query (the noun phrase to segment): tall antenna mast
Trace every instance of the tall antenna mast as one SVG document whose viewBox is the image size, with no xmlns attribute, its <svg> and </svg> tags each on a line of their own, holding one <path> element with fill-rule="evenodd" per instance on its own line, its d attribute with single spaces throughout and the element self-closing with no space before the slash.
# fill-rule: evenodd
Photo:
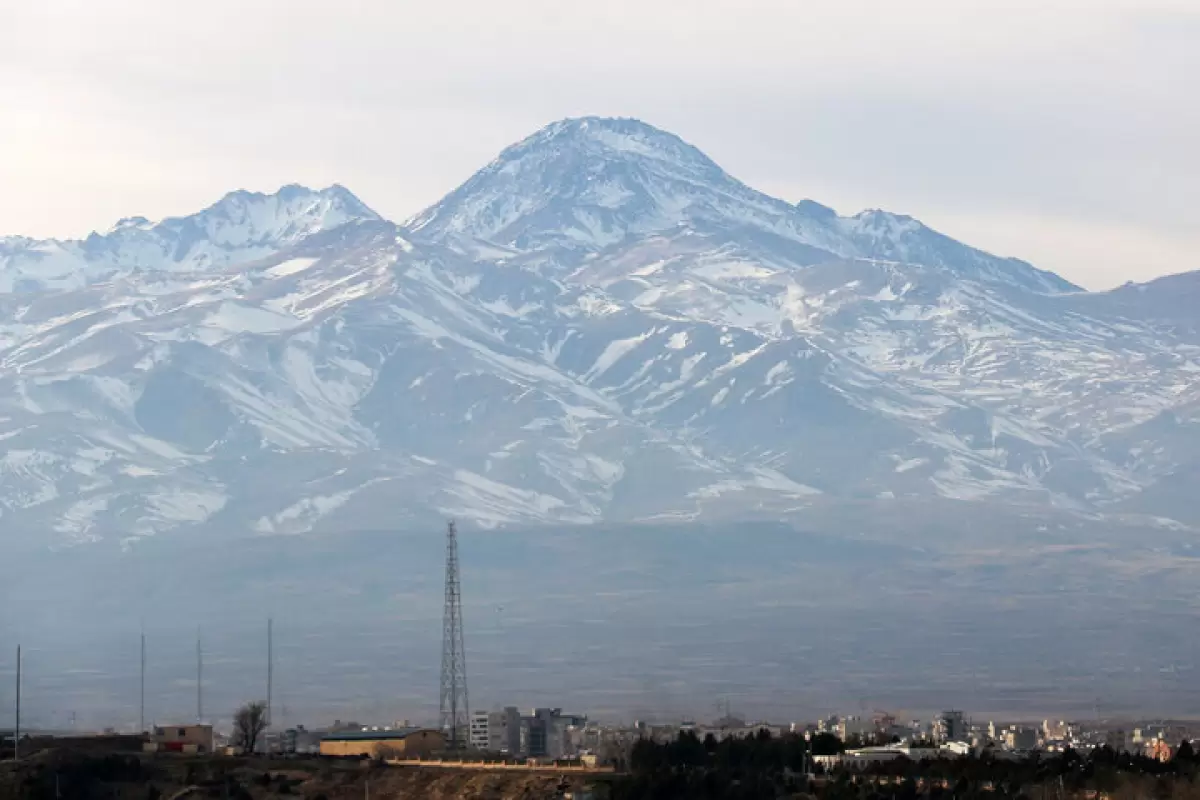
<svg viewBox="0 0 1200 800">
<path fill-rule="evenodd" d="M 461 593 L 456 526 L 451 520 L 447 527 L 447 537 L 443 631 L 443 646 L 441 672 L 440 712 L 442 729 L 446 733 L 450 750 L 465 748 L 466 742 L 468 703 L 461 605 Z"/>
</svg>

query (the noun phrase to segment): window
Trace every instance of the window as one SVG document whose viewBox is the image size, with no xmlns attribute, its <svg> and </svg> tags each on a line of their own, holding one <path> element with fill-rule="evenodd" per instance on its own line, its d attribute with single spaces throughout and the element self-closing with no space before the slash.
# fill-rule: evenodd
<svg viewBox="0 0 1200 800">
<path fill-rule="evenodd" d="M 181 738 L 186 737 L 186 729 L 182 728 L 180 728 L 177 735 Z"/>
</svg>

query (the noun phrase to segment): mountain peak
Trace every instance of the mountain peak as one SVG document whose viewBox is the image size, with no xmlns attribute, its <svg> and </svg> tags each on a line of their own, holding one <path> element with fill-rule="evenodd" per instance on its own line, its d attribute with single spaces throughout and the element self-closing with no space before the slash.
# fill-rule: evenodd
<svg viewBox="0 0 1200 800">
<path fill-rule="evenodd" d="M 122 218 L 116 222 L 109 231 L 110 234 L 129 229 L 144 229 L 150 227 L 153 223 L 144 216 L 131 216 Z"/>
<path fill-rule="evenodd" d="M 1008 284 L 1037 292 L 1053 294 L 1078 291 L 1079 287 L 1053 273 L 1038 269 L 1020 259 L 1000 257 L 964 244 L 933 229 L 911 216 L 875 209 L 869 209 L 839 221 L 844 232 L 851 237 L 863 255 L 867 257 L 948 268 L 961 276 L 992 283 Z"/>
<path fill-rule="evenodd" d="M 337 185 L 318 190 L 295 184 L 289 184 L 270 194 L 241 189 L 229 193 L 212 205 L 194 215 L 165 219 L 149 231 L 152 235 L 187 241 L 205 240 L 223 249 L 262 248 L 273 250 L 292 244 L 309 235 L 355 221 L 378 220 L 379 216 L 345 188 Z"/>
<path fill-rule="evenodd" d="M 796 204 L 796 209 L 802 213 L 812 217 L 827 220 L 835 220 L 838 216 L 836 210 L 830 207 L 810 199 L 803 199 Z"/>
<path fill-rule="evenodd" d="M 572 271 L 589 255 L 639 237 L 675 232 L 683 227 L 722 239 L 750 237 L 760 248 L 768 242 L 800 244 L 807 262 L 860 257 L 914 263 L 949 269 L 960 277 L 1052 293 L 1076 290 L 1072 284 L 1014 259 L 997 258 L 937 233 L 912 217 L 874 209 L 843 219 L 832 209 L 808 199 L 794 205 L 755 190 L 732 177 L 699 150 L 675 135 L 634 118 L 581 117 L 556 121 L 502 151 L 498 157 L 443 200 L 408 222 L 417 237 L 474 252 L 479 242 L 534 254 L 548 268 Z"/>
<path fill-rule="evenodd" d="M 318 190 L 291 183 L 269 194 L 242 189 L 227 193 L 220 200 L 195 214 L 152 222 L 143 217 L 125 217 L 105 233 L 94 232 L 82 241 L 28 240 L 8 242 L 0 256 L 0 293 L 12 291 L 14 287 L 73 288 L 134 270 L 202 270 L 265 257 L 293 245 L 309 236 L 350 223 L 382 219 L 350 192 L 338 184 Z"/>
<path fill-rule="evenodd" d="M 379 216 L 347 189 L 337 183 L 319 190 L 293 183 L 284 186 L 272 193 L 265 193 L 240 189 L 228 193 L 215 203 L 192 217 L 165 219 L 162 224 L 216 214 L 240 214 L 250 209 L 270 209 L 274 212 L 290 216 L 312 216 L 331 217 L 327 221 L 333 223 L 335 218 L 343 221 L 360 220 L 379 220 Z"/>
<path fill-rule="evenodd" d="M 721 173 L 721 169 L 702 152 L 676 135 L 634 118 L 588 116 L 563 119 L 548 125 L 521 141 L 505 149 L 494 164 L 504 164 L 525 158 L 532 154 L 561 155 L 571 151 L 609 158 L 646 158 L 677 165 L 687 164 L 705 170 Z"/>
<path fill-rule="evenodd" d="M 779 219 L 793 214 L 791 205 L 766 196 L 736 181 L 701 151 L 675 135 L 633 118 L 582 117 L 556 121 L 502 151 L 498 157 L 439 203 L 409 221 L 409 227 L 426 238 L 475 239 L 521 250 L 554 245 L 575 253 L 600 250 L 632 235 L 667 231 L 700 218 L 720 218 L 724 214 L 715 207 L 737 206 L 742 217 Z"/>
</svg>

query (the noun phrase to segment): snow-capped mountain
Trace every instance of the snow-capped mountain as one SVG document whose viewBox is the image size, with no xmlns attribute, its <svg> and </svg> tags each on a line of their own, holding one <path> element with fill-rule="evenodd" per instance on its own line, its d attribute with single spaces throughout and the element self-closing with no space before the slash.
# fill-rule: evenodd
<svg viewBox="0 0 1200 800">
<path fill-rule="evenodd" d="M 815 504 L 929 497 L 1200 520 L 1184 479 L 1200 471 L 1200 345 L 1196 306 L 1172 302 L 1195 278 L 1092 295 L 1023 262 L 976 251 L 905 217 L 876 210 L 845 218 L 811 200 L 792 205 L 744 186 L 679 138 L 634 120 L 588 119 L 557 122 L 504 152 L 452 194 L 402 227 L 381 219 L 343 189 L 285 188 L 273 196 L 235 192 L 202 213 L 156 224 L 134 219 L 82 242 L 0 241 L 0 510 L 10 535 L 75 541 L 197 527 L 267 533 L 423 524 L 447 514 L 485 524 L 798 516 Z"/>
<path fill-rule="evenodd" d="M 292 184 L 271 195 L 241 191 L 232 192 L 212 206 L 195 215 L 152 223 L 143 217 L 123 218 L 105 234 L 93 233 L 82 241 L 35 240 L 23 237 L 0 237 L 0 292 L 27 291 L 54 288 L 76 288 L 140 270 L 155 271 L 189 271 L 220 267 L 268 256 L 315 233 L 356 220 L 378 219 L 377 215 L 339 185 L 318 191 Z"/>
<path fill-rule="evenodd" d="M 933 231 L 913 219 L 876 210 L 843 219 L 831 209 L 811 201 L 793 205 L 754 190 L 730 176 L 698 150 L 677 137 L 636 120 L 587 118 L 559 121 L 510 148 L 446 198 L 408 223 L 415 236 L 487 254 L 495 247 L 542 253 L 551 250 L 559 266 L 573 266 L 585 257 L 648 235 L 693 232 L 786 251 L 790 261 L 803 265 L 837 258 L 868 257 L 952 267 L 972 279 L 1021 285 L 1044 292 L 1075 291 L 1079 287 L 1014 259 L 1002 259 L 966 246 Z"/>
</svg>

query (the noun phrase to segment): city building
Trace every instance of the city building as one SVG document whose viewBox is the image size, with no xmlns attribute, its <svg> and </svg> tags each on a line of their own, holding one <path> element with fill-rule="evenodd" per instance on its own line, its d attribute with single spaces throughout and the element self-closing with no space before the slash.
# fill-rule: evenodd
<svg viewBox="0 0 1200 800">
<path fill-rule="evenodd" d="M 1006 747 L 1011 750 L 1020 751 L 1035 750 L 1038 745 L 1038 732 L 1035 728 L 1023 726 L 1010 726 L 1004 733 L 1004 742 Z"/>
<path fill-rule="evenodd" d="M 392 758 L 410 758 L 426 756 L 446 749 L 446 737 L 441 731 L 424 728 L 400 728 L 394 729 L 347 731 L 329 733 L 322 737 L 319 748 L 321 756 L 347 757 Z"/>
<path fill-rule="evenodd" d="M 587 724 L 587 717 L 563 713 L 561 708 L 536 708 L 523 717 L 513 706 L 499 712 L 476 712 L 472 719 L 472 744 L 479 749 L 530 758 L 561 758 L 577 755 L 582 738 L 581 731 Z M 675 727 L 672 736 L 679 732 Z M 481 747 L 486 738 L 487 746 Z"/>
<path fill-rule="evenodd" d="M 156 726 L 152 731 L 145 745 L 145 750 L 152 751 L 208 754 L 213 752 L 214 740 L 212 725 L 191 724 L 175 726 Z"/>
<path fill-rule="evenodd" d="M 961 757 L 968 756 L 974 751 L 974 747 L 970 743 L 954 740 L 956 741 L 950 741 L 942 745 L 939 749 L 939 753 Z"/>
<path fill-rule="evenodd" d="M 318 754 L 322 734 L 314 731 L 310 731 L 301 725 L 294 728 L 289 728 L 282 733 L 280 750 L 285 753 L 292 754 Z"/>
<path fill-rule="evenodd" d="M 949 710 L 941 713 L 936 719 L 934 725 L 934 736 L 939 742 L 959 741 L 966 738 L 967 730 L 963 711 Z"/>
<path fill-rule="evenodd" d="M 469 725 L 469 746 L 471 750 L 488 751 L 493 751 L 489 735 L 490 717 L 497 712 L 476 711 L 471 714 Z"/>
<path fill-rule="evenodd" d="M 519 710 L 515 707 L 508 707 L 499 711 L 477 711 L 472 714 L 470 725 L 470 745 L 472 749 L 488 752 L 515 755 L 521 753 L 521 730 L 522 720 Z"/>
<path fill-rule="evenodd" d="M 1069 733 L 1069 726 L 1067 722 L 1062 720 L 1057 721 L 1047 720 L 1043 720 L 1042 730 L 1044 738 L 1048 740 L 1056 740 L 1068 738 Z"/>
<path fill-rule="evenodd" d="M 837 736 L 844 741 L 849 741 L 851 737 L 866 737 L 874 735 L 878 730 L 874 720 L 856 716 L 847 716 L 840 719 L 835 729 Z"/>
<path fill-rule="evenodd" d="M 1131 734 L 1123 728 L 1118 727 L 1104 732 L 1104 744 L 1117 752 L 1129 752 L 1131 749 Z"/>
</svg>

